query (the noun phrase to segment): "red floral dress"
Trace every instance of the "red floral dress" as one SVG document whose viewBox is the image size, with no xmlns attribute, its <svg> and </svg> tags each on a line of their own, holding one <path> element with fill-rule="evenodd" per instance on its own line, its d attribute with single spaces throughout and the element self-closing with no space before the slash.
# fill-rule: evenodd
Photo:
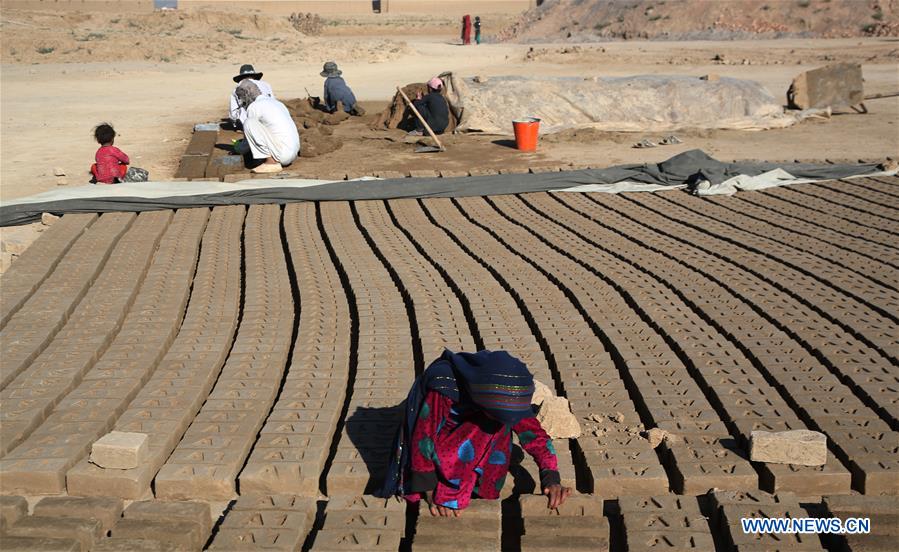
<svg viewBox="0 0 899 552">
<path fill-rule="evenodd" d="M 484 499 L 497 499 L 508 475 L 511 453 L 511 433 L 515 432 L 523 449 L 534 457 L 540 470 L 542 488 L 560 482 L 557 458 L 551 439 L 534 417 L 523 419 L 512 427 L 495 421 L 477 411 L 466 411 L 453 403 L 449 398 L 435 391 L 429 391 L 421 407 L 410 444 L 412 461 L 411 487 L 413 492 L 405 497 L 413 503 L 422 499 L 426 491 L 435 490 L 434 503 L 454 509 L 465 509 L 474 495 Z"/>
</svg>

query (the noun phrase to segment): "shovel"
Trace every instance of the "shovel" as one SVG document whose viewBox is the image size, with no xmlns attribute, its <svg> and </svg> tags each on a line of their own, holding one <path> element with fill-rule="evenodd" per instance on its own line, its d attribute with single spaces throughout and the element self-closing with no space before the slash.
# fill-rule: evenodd
<svg viewBox="0 0 899 552">
<path fill-rule="evenodd" d="M 434 133 L 428 124 L 408 97 L 398 85 L 397 90 L 404 99 L 407 104 L 422 124 L 429 135 L 435 142 L 438 146 L 431 146 L 421 145 L 414 150 L 415 153 L 422 153 L 441 152 L 445 151 L 445 147 L 443 145 Z"/>
</svg>

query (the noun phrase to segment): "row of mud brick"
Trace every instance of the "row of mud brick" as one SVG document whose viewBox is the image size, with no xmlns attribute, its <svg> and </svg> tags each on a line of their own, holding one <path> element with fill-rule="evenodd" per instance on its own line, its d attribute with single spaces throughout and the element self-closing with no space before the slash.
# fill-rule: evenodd
<svg viewBox="0 0 899 552">
<path fill-rule="evenodd" d="M 605 456 L 602 458 L 603 464 L 608 465 L 614 465 L 615 461 L 614 458 L 610 458 L 611 454 L 603 450 Z M 656 415 L 655 420 L 660 423 L 663 423 L 668 420 L 663 419 L 665 415 L 664 411 L 663 413 Z M 711 433 L 711 437 L 716 440 L 721 440 L 721 436 L 723 433 L 720 434 Z M 752 477 L 752 474 L 747 474 L 744 470 L 744 473 L 737 475 L 744 476 L 744 481 L 738 482 L 741 484 L 745 483 L 745 477 Z M 547 295 L 542 291 L 539 293 L 535 294 L 536 297 L 541 298 Z M 705 446 L 710 447 L 717 447 L 718 443 L 709 444 L 708 442 L 705 442 Z M 701 480 L 696 484 L 701 487 L 707 483 L 707 481 Z M 579 358 L 577 359 L 579 367 L 583 365 L 583 358 Z M 624 453 L 630 455 L 631 451 L 627 450 L 622 451 L 613 451 L 615 452 Z M 706 427 L 702 430 L 709 434 L 711 427 Z M 540 306 L 537 306 L 534 312 L 540 312 L 541 308 Z M 633 458 L 626 458 L 629 462 L 629 463 L 633 464 Z M 665 482 L 664 478 L 662 478 L 660 483 L 664 484 Z M 555 309 L 558 305 L 552 305 L 551 308 Z M 771 486 L 776 488 L 776 485 L 772 483 Z M 585 448 L 582 450 L 589 450 L 589 448 Z M 620 353 L 621 347 L 619 347 L 619 355 Z M 741 433 L 745 436 L 745 431 Z M 642 444 L 642 441 L 637 441 L 637 442 Z M 657 418 L 662 415 L 661 419 Z M 539 374 L 539 366 L 538 369 L 538 376 Z M 553 346 L 547 345 L 551 348 Z M 646 450 L 644 445 L 643 449 Z M 664 403 L 662 406 L 666 406 Z M 696 457 L 695 453 L 693 457 Z M 618 476 L 616 479 L 620 479 Z M 667 374 L 670 376 L 672 374 Z M 730 452 L 726 450 L 725 452 Z M 615 474 L 616 476 L 619 474 Z M 708 477 L 705 478 L 708 479 Z M 770 482 L 770 476 L 769 479 Z"/>
<path fill-rule="evenodd" d="M 704 398 L 699 389 L 689 387 L 693 384 L 690 380 L 689 374 L 681 364 L 679 357 L 688 357 L 687 360 L 691 360 L 689 352 L 682 352 L 678 356 L 656 334 L 652 334 L 647 325 L 627 306 L 622 309 L 617 309 L 625 322 L 618 321 L 625 327 L 634 328 L 640 326 L 637 331 L 641 332 L 649 330 L 649 341 L 644 340 L 641 344 L 645 349 L 637 350 L 634 356 L 638 359 L 642 358 L 636 367 L 628 365 L 628 360 L 633 360 L 631 356 L 634 350 L 625 337 L 623 341 L 612 339 L 616 336 L 610 332 L 606 332 L 606 340 L 610 341 L 620 362 L 624 364 L 626 370 L 621 371 L 632 390 L 636 388 L 636 393 L 643 397 L 649 396 L 650 400 L 641 400 L 638 405 L 642 413 L 642 418 L 662 427 L 665 427 L 665 422 L 671 421 L 675 412 L 681 413 L 681 409 L 695 406 L 700 407 L 691 413 L 688 408 L 686 417 L 703 422 L 698 429 L 695 439 L 690 439 L 695 436 L 681 425 L 677 429 L 677 433 L 688 436 L 684 440 L 688 450 L 681 454 L 681 458 L 687 457 L 687 461 L 680 459 L 674 450 L 668 450 L 662 460 L 669 462 L 676 471 L 676 477 L 673 481 L 675 487 L 683 492 L 689 492 L 706 488 L 716 475 L 714 471 L 716 466 L 725 474 L 725 478 L 731 479 L 730 483 L 722 483 L 724 489 L 731 485 L 743 486 L 754 479 L 754 474 L 747 469 L 746 463 L 732 454 L 734 448 L 728 435 L 720 426 L 707 421 L 715 421 L 716 416 L 728 407 L 721 401 L 722 397 L 711 397 L 711 393 L 717 393 L 713 385 L 709 385 L 710 389 L 704 391 Z M 524 311 L 535 318 L 533 322 L 542 338 L 544 343 L 543 347 L 549 350 L 556 372 L 562 380 L 569 379 L 565 377 L 566 366 L 559 363 L 560 355 L 568 355 L 562 360 L 571 361 L 572 365 L 583 368 L 589 357 L 597 362 L 597 367 L 601 369 L 615 366 L 608 361 L 608 356 L 596 356 L 596 351 L 601 341 L 596 339 L 596 335 L 589 336 L 588 320 L 595 325 L 602 315 L 608 318 L 604 313 L 609 305 L 602 303 L 592 305 L 586 301 L 578 301 L 578 307 L 589 315 L 584 321 L 578 320 L 579 315 L 573 307 L 561 294 L 560 289 L 565 289 L 577 297 L 577 292 L 573 290 L 578 282 L 596 280 L 595 275 L 587 274 L 583 269 L 579 275 L 576 271 L 584 268 L 569 261 L 578 276 L 569 279 L 570 284 L 559 281 L 559 276 L 554 276 L 555 282 L 539 273 L 538 269 L 540 264 L 530 259 L 532 267 L 524 262 L 525 257 L 519 255 L 513 258 L 517 264 L 510 265 L 508 269 L 503 265 L 491 266 L 492 271 L 497 272 L 497 278 L 505 283 L 518 298 L 519 302 L 524 303 Z M 600 447 L 595 449 L 589 444 L 587 439 L 583 439 L 584 443 L 580 443 L 579 449 L 586 465 L 595 473 L 601 473 L 601 470 L 616 466 L 617 463 L 625 464 L 630 467 L 611 470 L 609 479 L 614 480 L 616 484 L 626 483 L 626 477 L 622 478 L 622 472 L 629 469 L 633 472 L 636 465 L 642 463 L 633 461 L 642 459 L 647 461 L 647 466 L 637 466 L 638 471 L 632 475 L 638 476 L 641 483 L 648 485 L 653 484 L 663 486 L 667 483 L 667 479 L 661 471 L 651 452 L 642 440 L 628 439 L 633 436 L 633 428 L 627 427 L 623 435 L 615 436 L 625 440 L 625 446 L 620 447 L 604 445 L 600 440 Z M 588 337 L 579 344 L 573 345 L 566 343 L 556 344 L 545 337 L 551 334 L 553 321 L 540 318 L 543 313 L 551 313 L 551 317 L 561 316 L 568 322 L 580 323 L 581 327 L 575 332 L 580 337 L 580 330 L 584 330 L 583 334 Z M 467 249 L 466 253 L 473 253 L 476 258 L 496 258 L 498 253 L 494 251 L 481 251 L 480 256 L 470 248 L 483 248 L 485 243 L 491 243 L 490 233 L 481 228 L 476 228 L 472 222 L 462 223 L 460 218 L 460 224 L 467 224 L 472 227 L 457 230 L 456 239 L 462 243 L 462 248 Z M 259 421 L 247 425 L 252 429 L 248 432 L 245 431 L 244 444 L 237 448 L 237 454 L 232 458 L 227 458 L 212 466 L 187 467 L 179 468 L 170 466 L 169 471 L 178 470 L 193 480 L 202 479 L 197 472 L 205 470 L 208 474 L 208 478 L 214 482 L 205 484 L 208 488 L 214 486 L 215 473 L 220 464 L 228 465 L 229 461 L 231 466 L 239 466 L 239 462 L 246 456 L 246 447 L 247 435 L 253 434 L 252 428 L 257 428 Z M 628 393 L 628 389 L 622 389 L 620 385 L 622 381 L 618 377 L 614 377 L 608 381 L 602 378 L 594 382 L 593 386 L 577 391 L 573 390 L 564 390 L 575 403 L 575 411 L 587 417 L 588 413 L 577 408 L 578 393 L 582 393 L 585 399 L 593 399 L 598 399 L 596 387 L 611 386 L 608 396 L 602 396 L 603 399 L 616 398 L 627 398 L 623 396 Z M 222 454 L 215 456 L 212 452 L 207 455 L 211 457 L 221 458 L 225 449 L 232 450 L 230 438 L 223 439 L 220 443 L 212 443 L 209 438 L 205 437 L 199 442 L 185 440 L 180 446 L 184 450 L 182 455 L 190 462 L 205 458 L 207 451 L 202 449 L 216 448 Z M 819 479 L 827 479 L 834 486 L 821 488 L 822 491 L 835 492 L 846 487 L 846 472 L 836 468 L 836 473 L 821 473 Z M 657 380 L 651 379 L 640 386 L 639 370 L 648 368 L 656 376 L 662 376 L 670 378 L 677 382 L 674 386 L 668 385 L 666 390 L 665 385 L 659 388 Z M 526 234 L 522 235 L 522 226 L 514 227 L 508 226 L 519 233 L 513 238 L 508 238 L 502 241 L 497 240 L 493 242 L 515 251 L 515 244 L 512 240 L 523 240 L 521 247 L 530 247 L 527 241 L 531 236 Z M 783 424 L 788 424 L 789 420 L 784 418 L 782 404 L 776 404 L 766 397 L 764 405 L 774 410 L 769 410 L 771 421 Z M 223 479 L 227 488 L 222 494 L 216 495 L 218 491 L 208 490 L 202 492 L 210 494 L 210 498 L 222 498 L 234 494 L 234 474 L 225 471 Z M 731 409 L 749 406 L 753 407 L 750 412 L 743 412 L 753 415 L 756 419 L 750 418 L 755 425 L 749 426 L 750 430 L 758 426 L 758 405 L 743 397 L 738 397 L 737 404 Z M 478 218 L 490 215 L 489 208 L 481 204 L 481 200 L 464 200 L 456 204 L 471 203 L 474 215 L 469 215 L 469 218 Z M 540 260 L 545 266 L 555 266 L 560 262 L 564 263 L 558 252 L 545 248 L 547 252 Z M 773 489 L 789 489 L 789 486 L 779 485 L 776 480 L 777 476 L 770 474 L 763 474 L 765 485 Z M 132 498 L 140 496 L 148 487 L 148 481 L 146 484 L 137 476 L 138 484 L 134 485 L 128 496 Z M 703 458 L 703 451 L 696 449 L 704 449 L 716 459 L 725 459 L 711 467 L 700 465 Z M 731 377 L 719 381 L 720 393 L 729 393 L 738 388 L 732 387 L 735 382 Z M 685 470 L 694 469 L 699 470 L 695 477 L 695 487 L 690 490 L 686 480 Z M 407 245 L 407 252 L 398 251 L 390 252 L 388 245 L 382 247 L 392 255 L 387 259 L 388 263 L 395 257 L 406 259 L 410 258 Z M 438 211 L 449 205 L 447 201 L 442 202 L 434 202 L 432 209 L 439 214 L 440 219 L 452 219 L 445 214 Z M 241 390 L 227 390 L 227 377 L 222 382 L 223 393 L 228 393 L 228 398 L 235 398 L 240 399 Z M 723 420 L 731 422 L 739 429 L 742 418 L 739 411 L 737 417 L 729 414 L 722 416 Z M 736 356 L 732 347 L 719 347 L 719 351 L 714 351 L 720 356 L 731 357 Z M 442 315 L 453 312 L 455 305 L 450 304 L 430 318 L 434 320 L 441 319 Z M 539 360 L 528 358 L 525 354 L 525 359 L 531 361 L 538 376 L 547 375 L 539 364 Z M 627 413 L 632 412 L 636 413 L 636 409 L 626 403 L 619 405 L 625 412 L 618 418 L 627 421 Z M 872 475 L 866 474 L 862 468 L 856 466 L 858 480 L 869 480 Z M 756 390 L 757 394 L 765 396 L 777 397 L 776 393 L 768 392 L 772 389 L 761 388 Z M 164 490 L 156 490 L 164 496 L 168 496 L 166 490 L 166 477 L 161 477 L 158 482 Z M 162 448 L 160 455 L 163 459 L 168 457 L 171 450 L 171 443 Z M 787 473 L 783 475 L 782 479 L 792 477 L 794 473 L 803 471 L 792 466 Z M 582 387 L 586 384 L 582 374 L 578 373 L 572 379 L 576 380 L 578 385 Z M 229 414 L 215 414 L 216 410 L 212 409 L 210 416 L 217 416 L 217 420 L 225 419 L 227 422 Z M 845 425 L 844 417 L 835 417 L 834 421 L 840 424 L 834 432 Z M 645 477 L 649 471 L 655 471 L 657 476 L 654 482 L 650 484 L 650 478 Z M 709 398 L 716 399 L 717 407 L 717 414 L 708 402 Z M 762 346 L 769 347 L 772 336 L 769 332 L 763 335 L 769 342 L 763 343 Z M 221 362 L 220 358 L 212 363 L 212 373 L 214 373 Z M 697 342 L 708 343 L 708 336 L 702 335 L 697 338 Z M 706 356 L 716 356 L 708 351 L 700 351 L 700 359 Z M 169 463 L 177 467 L 179 455 L 176 454 Z M 417 308 L 423 313 L 420 317 L 423 321 L 427 319 L 428 313 L 422 308 Z M 533 282 L 539 282 L 544 281 L 544 287 L 538 289 L 534 287 Z M 375 465 L 376 461 L 368 461 L 363 457 L 362 459 L 367 467 Z M 610 320 L 607 324 L 602 327 L 615 328 L 615 320 Z M 507 201 L 507 198 L 499 198 L 493 207 L 497 210 L 500 202 Z M 373 457 L 385 458 L 382 450 L 372 454 Z M 795 401 L 796 389 L 786 389 L 790 392 L 790 397 Z M 348 434 L 343 443 L 348 446 L 352 446 L 351 439 Z M 738 436 L 744 439 L 749 430 L 743 429 Z M 876 418 L 869 415 L 864 421 L 879 422 Z M 616 445 L 622 443 L 613 438 L 605 440 Z M 191 413 L 184 416 L 184 423 L 190 423 Z M 640 490 L 645 492 L 659 490 L 656 488 L 641 488 Z M 850 402 L 856 398 L 848 394 L 844 402 Z M 647 364 L 647 358 L 656 358 L 655 364 Z M 595 481 L 592 486 L 588 483 L 580 485 L 583 487 L 596 488 Z M 350 271 L 359 274 L 364 273 L 368 267 L 363 268 L 365 269 Z M 805 479 L 793 477 L 798 480 L 800 485 L 806 485 Z M 450 315 L 449 319 L 453 327 L 457 329 L 460 324 L 455 324 Z M 601 490 L 615 494 L 615 489 L 603 488 Z M 653 316 L 654 322 L 657 326 L 660 320 L 665 319 Z M 334 233 L 340 234 L 347 228 L 337 228 Z M 171 382 L 162 377 L 162 385 L 169 385 Z M 210 433 L 206 426 L 200 426 L 204 430 L 197 433 Z M 420 296 L 416 293 L 411 293 L 404 289 L 407 296 L 411 295 L 415 297 Z M 436 277 L 432 275 L 431 282 L 427 285 L 433 287 Z M 423 326 L 419 324 L 416 328 L 424 327 L 426 331 L 431 328 L 429 324 Z M 591 285 L 590 289 L 585 288 L 580 293 L 588 293 L 593 290 Z M 263 405 L 271 405 L 271 397 L 267 400 L 263 401 Z M 854 408 L 858 405 L 850 404 L 856 413 L 864 409 Z M 140 428 L 147 429 L 148 422 L 142 422 Z M 219 426 L 214 426 L 214 433 L 222 432 Z M 370 228 L 379 228 L 379 224 L 369 223 Z M 394 404 L 402 397 L 390 397 Z M 821 380 L 815 374 L 811 376 L 819 379 L 814 380 L 819 386 Z M 717 376 L 721 373 L 716 367 L 712 374 Z M 807 386 L 803 385 L 797 390 L 801 392 L 806 390 Z M 572 471 L 569 475 L 568 480 L 575 480 L 574 475 Z M 413 304 L 421 306 L 423 302 L 412 300 Z M 667 397 L 668 392 L 676 394 L 675 398 Z M 204 396 L 204 392 L 200 391 L 194 398 Z M 479 232 L 483 232 L 483 236 L 471 238 Z M 86 463 L 82 471 L 92 469 Z M 696 361 L 692 361 L 695 370 L 702 372 L 696 367 Z M 668 371 L 660 373 L 657 368 L 663 368 Z M 629 450 L 632 442 L 637 450 Z M 247 301 L 249 306 L 253 298 L 248 296 Z M 146 471 L 155 472 L 155 465 Z M 618 298 L 616 294 L 612 294 L 605 297 Z M 468 245 L 463 244 L 464 240 L 472 240 Z M 578 352 L 572 357 L 572 347 Z M 280 362 L 274 362 L 273 366 L 282 366 Z M 602 371 L 601 376 L 609 375 L 607 371 Z M 370 413 L 366 413 L 368 419 L 365 421 L 371 421 Z M 404 281 L 401 275 L 395 275 L 399 280 Z M 406 281 L 414 281 L 413 277 L 407 277 Z M 729 314 L 733 314 L 729 306 L 726 306 Z M 206 420 L 202 415 L 198 422 L 202 422 Z M 237 424 L 237 429 L 248 429 Z M 201 449 L 199 452 L 190 452 L 196 448 Z M 176 347 L 174 351 L 178 353 L 183 352 Z M 240 386 L 245 384 L 238 382 L 232 384 Z M 358 217 L 353 206 L 353 216 Z M 146 419 L 147 413 L 141 412 L 142 416 Z M 373 209 L 372 205 L 367 205 L 366 209 Z M 889 447 L 889 438 L 884 446 Z M 92 481 L 89 487 L 96 488 Z M 522 278 L 521 274 L 527 274 L 527 278 Z M 360 382 L 358 372 L 356 384 Z M 877 427 L 877 431 L 882 431 L 883 427 Z M 373 255 L 369 253 L 370 260 L 374 259 Z M 740 375 L 746 375 L 745 368 Z M 363 473 L 361 478 L 371 474 Z M 651 310 L 647 310 L 651 314 L 657 314 Z M 284 350 L 283 346 L 280 351 L 283 356 Z M 367 360 L 363 355 L 362 359 L 363 363 Z M 608 403 L 603 404 L 608 411 Z M 888 472 L 886 482 L 890 482 Z M 368 239 L 373 242 L 373 238 L 369 235 Z M 616 383 L 620 384 L 618 388 L 614 388 Z M 394 385 L 394 389 L 403 389 Z M 794 425 L 801 425 L 801 423 L 796 423 L 794 419 Z M 170 433 L 166 433 L 163 437 L 168 437 Z M 687 466 L 694 463 L 699 466 Z M 528 270 L 535 273 L 528 275 Z M 369 396 L 377 391 L 370 391 Z M 228 403 L 231 408 L 235 403 Z M 597 460 L 590 462 L 590 457 Z M 655 299 L 657 305 L 661 300 Z M 758 373 L 751 373 L 748 375 L 758 375 Z M 868 446 L 868 443 L 857 446 Z M 425 347 L 429 343 L 422 342 Z M 770 352 L 768 348 L 762 352 Z M 379 371 L 379 375 L 383 375 L 383 371 Z M 179 434 L 177 430 L 171 433 Z M 351 428 L 353 423 L 346 426 Z M 382 281 L 389 281 L 386 277 Z M 445 341 L 439 345 L 446 345 Z M 607 437 L 604 430 L 603 437 Z M 394 302 L 395 306 L 401 303 Z M 597 308 L 590 309 L 591 305 Z M 499 271 L 506 268 L 505 272 Z M 585 356 L 584 351 L 589 351 Z M 770 368 L 767 363 L 765 368 Z M 273 211 L 272 216 L 277 215 Z M 540 224 L 539 220 L 534 224 Z M 380 255 L 386 255 L 382 251 Z M 278 322 L 284 322 L 280 318 Z M 779 411 L 776 407 L 782 407 Z M 194 443 L 200 445 L 195 447 Z M 815 470 L 804 470 L 810 472 Z M 783 340 L 777 343 L 782 344 Z M 272 388 L 273 384 L 267 387 Z M 387 408 L 385 405 L 380 408 Z M 490 231 L 495 233 L 495 229 Z M 580 279 L 585 276 L 585 280 Z M 525 293 L 520 293 L 521 289 Z M 439 350 L 439 346 L 434 348 Z M 795 359 L 790 360 L 795 363 Z M 231 424 L 232 428 L 236 424 Z M 188 436 L 192 435 L 188 431 Z M 859 482 L 859 486 L 864 484 Z M 687 382 L 686 386 L 682 383 Z M 344 217 L 346 221 L 346 212 Z M 458 312 L 459 308 L 454 310 Z M 355 447 L 357 450 L 361 447 Z M 619 299 L 619 303 L 623 302 Z M 279 378 L 271 378 L 276 380 Z M 815 398 L 813 395 L 811 400 Z M 826 469 L 821 471 L 826 472 Z"/>
<path fill-rule="evenodd" d="M 763 228 L 742 229 L 746 214 L 725 225 L 710 225 L 707 202 L 676 193 L 626 197 L 563 194 L 480 199 L 308 204 L 249 208 L 236 207 L 86 218 L 76 242 L 47 232 L 42 248 L 61 252 L 59 258 L 21 257 L 10 271 L 43 275 L 44 284 L 12 310 L 2 331 L 3 344 L 25 342 L 32 357 L 80 350 L 82 342 L 60 339 L 96 318 L 105 324 L 77 367 L 39 372 L 40 362 L 26 363 L 4 387 L 1 441 L 12 452 L 0 459 L 2 492 L 83 494 L 143 498 L 154 478 L 157 497 L 219 499 L 291 485 L 291 493 L 313 494 L 322 475 L 329 495 L 359 493 L 381 479 L 390 441 L 370 439 L 371 431 L 392 434 L 399 404 L 416 373 L 445 346 L 463 350 L 500 343 L 528 362 L 539 378 L 566 395 L 588 432 L 569 446 L 558 445 L 563 479 L 577 488 L 611 497 L 676 491 L 693 495 L 711 488 L 755 488 L 806 493 L 896 493 L 896 434 L 895 291 L 888 268 L 897 264 L 886 215 L 867 227 L 849 217 L 865 204 L 831 208 L 845 215 L 815 222 L 841 235 L 852 232 L 885 248 L 868 262 L 829 269 L 818 252 L 840 249 L 816 234 L 770 243 Z M 818 428 L 829 435 L 834 455 L 823 469 L 750 465 L 745 459 L 745 441 L 751 429 Z M 111 428 L 149 433 L 154 459 L 143 467 L 118 473 L 99 469 L 83 460 L 92 442 Z M 30 302 L 53 297 L 70 269 L 84 294 L 32 312 Z M 778 191 L 747 195 L 768 213 L 768 203 L 810 220 L 816 208 L 774 198 Z M 17 320 L 57 316 L 67 313 L 57 328 L 39 328 L 44 338 L 16 334 Z M 639 431 L 657 426 L 682 437 L 654 452 Z M 710 217 L 724 220 L 748 201 L 716 201 Z M 862 183 L 885 197 L 892 185 L 869 178 Z M 316 311 L 315 287 L 326 296 L 330 311 Z M 98 256 L 91 278 L 84 276 L 84 257 Z M 526 460 L 523 473 L 537 473 Z"/>
<path fill-rule="evenodd" d="M 185 154 L 182 158 L 182 167 L 176 175 L 175 180 L 197 180 L 220 181 L 232 183 L 250 179 L 265 178 L 298 178 L 331 181 L 353 180 L 361 178 L 399 179 L 406 178 L 450 178 L 526 174 L 536 174 L 585 170 L 603 168 L 596 164 L 573 163 L 563 164 L 542 164 L 530 166 L 504 167 L 490 167 L 443 169 L 378 170 L 370 171 L 359 170 L 346 172 L 334 171 L 313 172 L 302 168 L 302 159 L 296 167 L 291 166 L 276 176 L 257 175 L 246 171 L 237 172 L 220 170 L 214 166 L 214 159 L 207 157 L 201 159 L 197 156 Z M 775 162 L 784 164 L 795 163 L 821 163 L 814 160 L 791 160 Z M 844 161 L 851 164 L 856 161 Z"/>
<path fill-rule="evenodd" d="M 220 516 L 210 512 L 209 504 L 193 501 L 136 501 L 123 508 L 123 500 L 107 498 L 47 497 L 36 502 L 30 515 L 27 501 L 20 496 L 0 496 L 0 531 L 6 551 L 150 551 L 239 550 L 311 550 L 321 552 L 351 550 L 455 550 L 464 538 L 465 548 L 476 551 L 523 550 L 527 551 L 584 550 L 644 551 L 649 550 L 716 550 L 762 551 L 795 550 L 892 550 L 899 533 L 899 504 L 892 498 L 844 496 L 800 498 L 788 492 L 775 495 L 754 491 L 716 491 L 698 497 L 678 495 L 627 497 L 605 501 L 593 495 L 573 495 L 559 510 L 546 509 L 546 497 L 535 495 L 511 496 L 502 502 L 475 500 L 460 518 L 433 517 L 399 501 L 347 495 L 324 501 L 290 495 L 242 495 Z M 870 533 L 857 535 L 784 533 L 770 534 L 743 531 L 743 519 L 826 518 L 862 518 L 870 521 Z"/>
</svg>

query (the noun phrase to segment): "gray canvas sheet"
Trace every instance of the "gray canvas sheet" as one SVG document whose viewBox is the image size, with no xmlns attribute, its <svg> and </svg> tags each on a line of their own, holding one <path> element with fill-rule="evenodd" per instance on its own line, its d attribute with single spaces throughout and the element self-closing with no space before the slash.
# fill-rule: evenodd
<svg viewBox="0 0 899 552">
<path fill-rule="evenodd" d="M 140 211 L 240 204 L 288 203 L 303 201 L 357 200 L 378 200 L 404 198 L 450 197 L 498 195 L 572 189 L 582 186 L 605 185 L 627 182 L 647 185 L 648 189 L 694 186 L 701 182 L 717 184 L 739 175 L 756 176 L 781 167 L 797 179 L 826 180 L 876 173 L 879 169 L 875 164 L 840 165 L 753 163 L 723 163 L 712 158 L 700 150 L 690 150 L 657 164 L 624 165 L 608 168 L 519 175 L 497 175 L 455 178 L 412 178 L 377 180 L 328 182 L 276 180 L 254 181 L 254 185 L 224 184 L 206 182 L 178 183 L 179 192 L 170 195 L 160 194 L 152 182 L 128 185 L 133 195 L 121 195 L 125 188 L 103 188 L 89 187 L 80 197 L 76 189 L 49 193 L 7 202 L 0 206 L 0 226 L 25 224 L 39 219 L 43 212 L 58 214 L 94 212 Z M 164 184 L 169 190 L 174 184 Z"/>
</svg>

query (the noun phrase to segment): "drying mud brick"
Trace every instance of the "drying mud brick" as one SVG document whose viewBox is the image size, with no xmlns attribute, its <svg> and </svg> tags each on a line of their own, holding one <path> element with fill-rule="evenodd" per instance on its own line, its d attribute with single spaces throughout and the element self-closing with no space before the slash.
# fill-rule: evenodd
<svg viewBox="0 0 899 552">
<path fill-rule="evenodd" d="M 524 520 L 524 527 L 525 535 L 529 537 L 551 536 L 572 536 L 593 538 L 607 542 L 609 537 L 609 526 L 607 518 L 601 518 L 581 516 L 532 516 Z"/>
<path fill-rule="evenodd" d="M 197 525 L 202 535 L 208 535 L 211 530 L 211 516 L 209 504 L 204 502 L 172 501 L 141 501 L 130 504 L 124 511 L 125 519 L 140 520 L 173 521 L 192 523 Z"/>
<path fill-rule="evenodd" d="M 19 496 L 0 496 L 0 523 L 0 527 L 6 528 L 11 526 L 19 519 L 28 514 L 28 504 L 26 498 Z"/>
<path fill-rule="evenodd" d="M 7 530 L 7 534 L 12 536 L 69 539 L 73 539 L 79 542 L 83 550 L 90 550 L 93 545 L 102 536 L 101 524 L 98 520 L 87 519 L 60 518 L 36 516 L 29 516 L 19 520 L 15 525 Z"/>
<path fill-rule="evenodd" d="M 706 532 L 676 531 L 644 531 L 627 534 L 628 552 L 640 552 L 656 550 L 675 550 L 679 551 L 686 550 L 706 551 L 715 550 L 715 546 L 711 535 L 706 528 Z"/>
<path fill-rule="evenodd" d="M 752 431 L 750 439 L 750 460 L 760 462 L 809 466 L 821 466 L 827 462 L 827 438 L 823 433 L 807 430 L 795 430 L 791 431 L 779 432 Z"/>
<path fill-rule="evenodd" d="M 609 538 L 572 535 L 524 535 L 521 539 L 521 552 L 593 552 L 603 550 L 608 550 L 609 544 Z"/>
<path fill-rule="evenodd" d="M 778 493 L 785 491 L 811 496 L 833 494 L 849 494 L 852 476 L 836 459 L 831 458 L 830 462 L 822 466 L 802 466 L 782 464 L 765 464 L 764 469 L 760 471 L 759 482 L 759 488 L 772 493 Z"/>
<path fill-rule="evenodd" d="M 461 533 L 475 535 L 479 538 L 496 540 L 500 538 L 501 529 L 499 520 L 466 516 L 464 512 L 460 518 L 451 517 L 434 516 L 422 511 L 424 515 L 420 515 L 415 535 L 441 535 L 446 538 L 450 538 Z"/>
<path fill-rule="evenodd" d="M 342 510 L 355 511 L 371 511 L 378 512 L 382 511 L 391 512 L 405 512 L 405 506 L 404 502 L 391 499 L 378 498 L 370 495 L 338 495 L 330 498 L 327 506 L 329 511 L 338 511 Z"/>
<path fill-rule="evenodd" d="M 802 73 L 793 80 L 788 91 L 788 102 L 791 107 L 800 109 L 855 106 L 863 102 L 864 98 L 862 70 L 861 65 L 852 63 L 840 63 L 830 65 Z"/>
<path fill-rule="evenodd" d="M 155 540 L 170 543 L 176 546 L 181 550 L 201 550 L 206 539 L 206 535 L 201 535 L 199 524 L 183 521 L 134 519 L 126 518 L 114 526 L 110 533 L 111 537 L 132 539 Z"/>
<path fill-rule="evenodd" d="M 5 535 L 0 538 L 4 552 L 82 552 L 83 548 L 81 542 L 75 539 L 38 537 L 20 537 Z M 97 547 L 91 550 L 99 550 Z"/>
<path fill-rule="evenodd" d="M 400 546 L 401 534 L 393 531 L 361 530 L 338 530 L 325 529 L 317 533 L 311 550 L 318 552 L 340 552 L 349 550 L 368 551 L 394 551 Z"/>
<path fill-rule="evenodd" d="M 625 464 L 605 467 L 601 465 L 591 466 L 591 470 L 593 478 L 593 492 L 605 497 L 613 497 L 663 494 L 669 490 L 669 481 L 664 469 L 659 463 L 645 464 L 629 465 Z"/>
<path fill-rule="evenodd" d="M 34 515 L 48 517 L 64 517 L 80 519 L 95 519 L 100 522 L 102 531 L 106 532 L 120 519 L 123 509 L 123 501 L 117 498 L 101 497 L 84 498 L 80 497 L 45 497 L 34 506 Z"/>
<path fill-rule="evenodd" d="M 297 550 L 298 542 L 296 530 L 289 529 L 254 528 L 228 529 L 223 528 L 217 532 L 214 540 L 208 550 L 227 552 L 242 550 L 264 550 L 290 552 Z M 299 544 L 303 543 L 300 539 Z"/>
<path fill-rule="evenodd" d="M 440 534 L 424 534 L 420 535 L 416 535 L 411 550 L 418 551 L 449 552 L 455 552 L 459 550 L 459 544 L 453 539 L 449 539 L 446 535 Z M 496 552 L 499 548 L 497 542 L 479 537 L 475 535 L 473 539 L 466 540 L 465 547 L 466 552 Z"/>
<path fill-rule="evenodd" d="M 603 517 L 603 499 L 596 495 L 578 494 L 573 494 L 557 509 L 548 508 L 548 497 L 544 495 L 522 495 L 519 500 L 522 516 L 526 518 L 538 516 L 589 517 L 598 520 Z"/>
<path fill-rule="evenodd" d="M 147 434 L 128 432 L 112 431 L 94 442 L 91 449 L 90 462 L 102 468 L 121 469 L 129 469 L 137 467 L 146 460 L 148 453 L 148 438 Z"/>
<path fill-rule="evenodd" d="M 181 552 L 182 548 L 171 542 L 143 539 L 138 539 L 113 537 L 111 538 L 105 538 L 98 542 L 91 550 L 91 552 Z"/>
</svg>

